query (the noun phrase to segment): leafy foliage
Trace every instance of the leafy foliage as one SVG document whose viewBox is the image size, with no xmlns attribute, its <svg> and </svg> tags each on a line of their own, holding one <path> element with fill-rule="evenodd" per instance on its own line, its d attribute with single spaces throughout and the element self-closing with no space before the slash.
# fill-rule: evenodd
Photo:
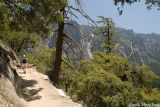
<svg viewBox="0 0 160 107">
<path fill-rule="evenodd" d="M 111 53 L 108 54 L 100 52 L 96 52 L 93 59 L 89 61 L 81 61 L 80 65 L 72 72 L 63 64 L 61 69 L 64 71 L 61 74 L 61 79 L 62 77 L 66 84 L 70 83 L 69 92 L 74 99 L 83 101 L 87 106 L 92 107 L 106 107 L 107 104 L 110 107 L 126 107 L 130 103 L 136 103 L 142 101 L 144 96 L 145 99 L 147 99 L 149 94 L 143 93 L 139 93 L 142 87 L 147 89 L 150 87 L 153 80 L 159 78 L 155 74 L 151 72 L 150 68 L 143 66 L 139 68 L 131 63 L 127 59 L 115 54 Z M 0 39 L 7 42 L 16 52 L 20 52 L 22 48 L 32 47 L 36 44 L 37 40 L 36 36 L 37 34 L 43 37 L 47 37 L 50 33 L 52 26 L 53 22 L 59 22 L 64 21 L 63 12 L 60 12 L 61 9 L 68 5 L 67 0 L 9 0 L 0 0 Z M 39 50 L 32 53 L 27 54 L 29 61 L 37 66 L 38 71 L 48 75 L 53 67 L 55 53 L 54 49 L 43 48 Z M 102 17 L 100 17 L 104 26 L 100 29 L 105 32 L 107 32 L 108 40 L 104 43 L 104 47 L 110 50 L 112 46 L 110 35 L 110 29 L 112 29 L 114 25 L 111 19 Z M 131 4 L 139 0 L 114 0 L 115 4 L 121 3 L 121 5 L 127 4 Z M 156 5 L 160 4 L 154 0 L 146 0 L 146 4 Z M 157 94 L 157 91 L 156 91 L 150 94 L 151 96 Z M 61 63 L 60 55 L 58 63 Z M 159 98 L 158 96 L 154 99 Z"/>
<path fill-rule="evenodd" d="M 0 30 L 1 32 L 8 29 L 9 21 L 8 15 L 6 14 L 7 10 L 5 7 L 1 6 L 0 7 L 0 20 L 1 18 L 0 23 Z"/>
<path fill-rule="evenodd" d="M 22 31 L 30 33 L 35 32 L 33 33 L 37 33 L 42 36 L 45 37 L 48 35 L 49 35 L 53 22 L 55 22 L 61 19 L 61 15 L 59 12 L 60 9 L 66 5 L 67 5 L 67 1 L 65 0 L 58 0 L 60 1 L 52 0 L 21 0 L 19 1 L 15 0 L 9 1 L 11 0 L 2 0 L 4 1 L 0 1 L 0 8 L 4 8 L 2 9 L 6 11 L 2 13 L 5 14 L 7 17 L 8 15 L 10 31 L 11 30 Z"/>
<path fill-rule="evenodd" d="M 149 90 L 143 89 L 141 92 L 146 102 L 151 103 L 160 103 L 160 89 L 156 88 Z"/>
<path fill-rule="evenodd" d="M 38 42 L 38 38 L 36 34 L 29 34 L 22 32 L 13 32 L 15 31 L 9 32 L 10 31 L 6 32 L 8 31 L 0 33 L 0 39 L 6 42 L 7 44 L 8 42 L 9 47 L 10 45 L 13 50 L 14 48 L 14 51 L 18 53 L 22 51 L 23 49 L 23 51 L 29 48 L 33 48 Z"/>
<path fill-rule="evenodd" d="M 128 4 L 131 5 L 137 2 L 142 2 L 142 0 L 113 0 L 114 4 L 114 5 L 118 6 L 117 11 L 118 9 L 120 16 L 123 12 L 123 11 L 122 7 L 123 9 L 124 5 Z M 147 7 L 147 9 L 153 9 L 151 8 L 156 7 L 158 11 L 159 9 L 160 11 L 160 1 L 158 0 L 144 0 Z M 121 6 L 121 7 L 120 8 L 120 6 Z"/>
<path fill-rule="evenodd" d="M 78 87 L 72 89 L 76 90 L 76 94 L 78 99 L 84 101 L 87 106 L 90 107 L 104 107 L 107 105 L 110 107 L 116 107 L 127 106 L 127 104 L 135 102 L 140 101 L 141 98 L 140 93 L 138 93 L 135 88 L 134 90 L 131 84 L 126 82 L 123 82 L 113 74 L 106 72 L 102 70 L 96 71 L 98 70 L 95 70 L 83 76 L 83 78 L 78 79 L 78 81 L 76 81 L 73 83 L 77 82 L 76 86 Z M 78 82 L 79 80 L 81 82 Z M 136 96 L 138 97 L 135 97 Z"/>
<path fill-rule="evenodd" d="M 103 40 L 102 38 L 103 45 L 102 43 L 102 48 L 104 48 L 107 53 L 112 52 L 112 51 L 114 48 L 115 44 L 115 40 L 114 40 L 116 36 L 114 32 L 114 30 L 115 24 L 111 18 L 104 17 L 102 16 L 97 17 L 101 19 L 96 23 L 100 24 L 101 25 L 97 28 L 101 31 L 99 32 L 102 33 L 103 37 L 102 36 Z"/>
<path fill-rule="evenodd" d="M 46 37 L 50 35 L 52 26 L 53 23 L 61 21 L 62 14 L 59 11 L 61 8 L 67 5 L 67 0 L 58 0 L 60 1 L 54 0 L 18 0 L 20 1 L 14 0 L 1 0 L 0 3 L 0 39 L 8 43 L 16 52 L 20 52 L 23 48 L 24 51 L 25 49 L 34 47 L 37 43 L 38 40 L 37 35 L 42 37 Z"/>
<path fill-rule="evenodd" d="M 100 52 L 95 52 L 94 55 L 94 59 L 93 59 L 89 61 L 82 61 L 75 71 L 70 73 L 70 78 L 66 78 L 66 80 L 70 82 L 69 92 L 74 100 L 78 101 L 82 101 L 89 107 L 106 107 L 107 104 L 110 107 L 122 107 L 127 106 L 131 103 L 139 103 L 143 101 L 143 97 L 140 90 L 141 90 L 141 85 L 142 85 L 146 88 L 148 88 L 148 82 L 157 79 L 157 78 L 154 73 L 153 74 L 150 70 L 148 74 L 144 72 L 150 69 L 147 67 L 140 67 L 138 70 L 138 67 L 128 62 L 127 58 L 122 57 L 118 55 L 110 53 L 111 54 L 107 54 Z M 143 78 L 145 74 L 146 77 L 151 77 L 149 78 Z M 140 82 L 141 79 L 146 82 Z M 143 72 L 144 74 L 141 73 Z"/>
<path fill-rule="evenodd" d="M 53 66 L 54 59 L 53 61 L 55 54 L 55 49 L 44 48 L 42 49 L 41 49 L 37 51 L 29 53 L 27 55 L 29 62 L 30 63 L 35 64 L 37 68 L 38 71 L 45 74 L 49 75 L 50 72 Z"/>
<path fill-rule="evenodd" d="M 154 73 L 150 67 L 146 65 L 143 65 L 139 67 L 138 70 L 140 75 L 141 75 L 139 80 L 139 84 L 141 84 L 141 86 L 149 88 L 152 88 L 152 83 L 155 79 L 156 80 L 160 79 L 160 77 L 159 76 L 154 74 Z"/>
</svg>

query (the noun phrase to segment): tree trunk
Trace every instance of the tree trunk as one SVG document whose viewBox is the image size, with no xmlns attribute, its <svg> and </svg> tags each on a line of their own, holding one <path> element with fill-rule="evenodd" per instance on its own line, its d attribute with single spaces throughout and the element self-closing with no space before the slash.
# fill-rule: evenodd
<svg viewBox="0 0 160 107">
<path fill-rule="evenodd" d="M 64 20 L 58 23 L 58 34 L 56 42 L 56 54 L 54 64 L 53 70 L 50 76 L 51 81 L 53 81 L 55 85 L 58 84 L 58 81 L 61 68 L 61 64 L 62 50 L 63 45 L 64 33 L 63 34 L 64 28 Z M 65 10 L 63 9 L 65 8 L 61 9 L 61 11 L 63 14 Z"/>
<path fill-rule="evenodd" d="M 107 31 L 108 39 L 108 53 L 112 52 L 111 51 L 111 44 L 110 33 L 109 24 L 108 27 Z"/>
</svg>

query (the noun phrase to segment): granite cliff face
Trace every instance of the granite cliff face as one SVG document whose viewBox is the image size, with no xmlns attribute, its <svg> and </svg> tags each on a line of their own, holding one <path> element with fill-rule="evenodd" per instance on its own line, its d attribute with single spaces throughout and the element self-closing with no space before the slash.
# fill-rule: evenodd
<svg viewBox="0 0 160 107">
<path fill-rule="evenodd" d="M 119 44 L 117 48 L 117 50 L 121 53 L 120 51 L 123 51 L 123 55 L 124 53 L 128 57 L 131 51 L 131 42 L 133 47 L 133 52 L 130 58 L 131 61 L 139 65 L 146 64 L 150 65 L 154 71 L 158 74 L 160 74 L 160 52 L 160 34 L 156 34 L 154 33 L 148 34 L 136 33 L 132 30 L 128 30 L 121 28 L 115 28 L 116 35 L 121 38 L 124 42 Z M 94 35 L 94 32 L 97 31 L 95 27 L 91 26 L 82 25 L 78 25 L 77 23 L 73 21 L 72 23 L 78 28 L 76 29 L 80 29 L 79 31 L 77 30 L 72 30 L 73 28 L 71 27 L 66 27 L 66 31 L 70 34 L 73 35 L 73 39 L 74 39 L 80 44 L 82 51 L 84 59 L 91 55 L 91 52 L 97 50 L 101 50 L 101 40 L 99 37 L 99 36 Z M 67 30 L 68 28 L 70 29 L 68 30 Z M 88 46 L 85 45 L 88 44 Z"/>
<path fill-rule="evenodd" d="M 77 23 L 74 21 L 69 22 L 71 23 L 70 25 L 66 25 L 64 30 L 65 34 L 66 34 L 70 37 L 72 38 L 70 39 L 66 37 L 64 38 L 65 40 L 63 44 L 63 51 L 65 57 L 66 53 L 69 57 L 75 60 L 84 59 L 90 59 L 92 58 L 91 49 L 92 46 L 91 45 L 92 41 L 91 40 L 92 38 L 88 36 L 90 32 L 91 29 L 88 30 L 86 29 L 83 30 L 81 26 Z M 56 35 L 58 34 L 54 32 L 52 36 L 49 38 L 48 43 L 48 47 L 50 48 L 55 47 L 56 39 Z"/>
<path fill-rule="evenodd" d="M 155 33 L 150 34 L 134 33 L 133 30 L 127 30 L 120 28 L 116 28 L 116 33 L 122 38 L 126 41 L 126 44 L 121 44 L 121 46 L 120 46 L 127 55 L 128 51 L 130 51 L 130 43 L 134 44 L 133 45 L 133 49 L 134 48 L 132 56 L 130 57 L 131 61 L 132 61 L 137 64 L 141 65 L 143 64 L 147 64 L 151 66 L 156 72 L 156 73 L 160 74 L 160 53 L 159 55 L 160 51 L 160 34 L 153 34 Z"/>
<path fill-rule="evenodd" d="M 132 30 L 128 30 L 121 28 L 115 28 L 116 35 L 124 42 L 119 43 L 117 47 L 118 52 L 122 54 L 122 55 L 129 56 L 129 55 L 131 52 L 131 43 L 133 47 L 133 52 L 131 56 L 129 57 L 131 61 L 139 65 L 146 64 L 150 65 L 154 71 L 158 74 L 160 74 L 160 53 L 160 34 L 153 34 L 155 33 L 148 34 L 136 33 Z M 65 32 L 71 36 L 79 45 L 82 51 L 81 52 L 83 59 L 92 58 L 92 56 L 91 52 L 102 49 L 101 46 L 101 37 L 94 34 L 97 30 L 96 28 L 92 26 L 80 25 L 78 24 L 74 21 L 71 22 L 74 27 L 72 26 L 65 26 Z M 55 35 L 53 35 L 49 41 L 49 47 L 54 47 L 55 41 Z M 67 53 L 73 54 L 74 53 L 70 50 L 69 49 L 66 43 L 64 41 L 64 46 L 67 51 L 68 49 Z M 71 47 L 75 48 L 74 45 L 71 45 Z"/>
</svg>

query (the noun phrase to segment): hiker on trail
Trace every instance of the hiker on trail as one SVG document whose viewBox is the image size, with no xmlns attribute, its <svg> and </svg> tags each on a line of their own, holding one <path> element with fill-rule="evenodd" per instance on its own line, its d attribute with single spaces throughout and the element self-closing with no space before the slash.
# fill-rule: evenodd
<svg viewBox="0 0 160 107">
<path fill-rule="evenodd" d="M 26 74 L 27 61 L 27 59 L 26 55 L 23 55 L 22 61 L 22 65 L 21 68 L 23 69 L 23 73 Z"/>
</svg>

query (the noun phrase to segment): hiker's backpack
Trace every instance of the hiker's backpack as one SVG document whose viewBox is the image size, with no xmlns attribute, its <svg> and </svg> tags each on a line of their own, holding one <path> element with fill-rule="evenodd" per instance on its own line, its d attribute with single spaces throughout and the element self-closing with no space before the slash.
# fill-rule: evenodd
<svg viewBox="0 0 160 107">
<path fill-rule="evenodd" d="M 25 57 L 22 61 L 22 63 L 27 63 L 27 59 Z"/>
</svg>

